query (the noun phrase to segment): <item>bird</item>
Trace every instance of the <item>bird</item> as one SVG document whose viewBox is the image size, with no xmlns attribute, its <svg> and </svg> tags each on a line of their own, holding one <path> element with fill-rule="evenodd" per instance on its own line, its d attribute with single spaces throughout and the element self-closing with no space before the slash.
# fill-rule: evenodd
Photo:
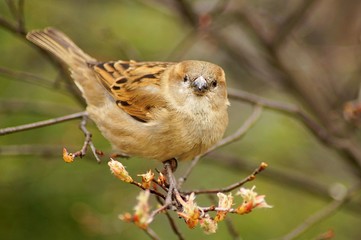
<svg viewBox="0 0 361 240">
<path fill-rule="evenodd" d="M 138 62 L 133 60 L 99 61 L 85 53 L 67 36 L 62 31 L 49 27 L 44 29 L 31 31 L 26 35 L 27 39 L 41 48 L 53 54 L 69 68 L 72 78 L 84 97 L 87 104 L 86 110 L 90 118 L 95 124 L 105 138 L 109 141 L 116 153 L 127 156 L 133 156 L 165 162 L 171 159 L 182 161 L 190 160 L 206 151 L 222 139 L 228 124 L 228 107 L 227 88 L 224 70 L 219 66 L 210 62 L 194 60 L 186 60 L 178 62 L 170 62 L 152 61 Z"/>
</svg>

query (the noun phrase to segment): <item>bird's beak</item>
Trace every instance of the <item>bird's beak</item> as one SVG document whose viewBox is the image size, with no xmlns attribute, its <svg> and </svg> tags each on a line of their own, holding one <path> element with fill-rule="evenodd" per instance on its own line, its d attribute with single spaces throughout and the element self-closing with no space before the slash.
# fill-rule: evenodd
<svg viewBox="0 0 361 240">
<path fill-rule="evenodd" d="M 192 86 L 196 94 L 202 94 L 208 90 L 208 84 L 206 80 L 205 80 L 203 76 L 199 76 L 197 79 L 196 78 L 192 84 Z"/>
</svg>

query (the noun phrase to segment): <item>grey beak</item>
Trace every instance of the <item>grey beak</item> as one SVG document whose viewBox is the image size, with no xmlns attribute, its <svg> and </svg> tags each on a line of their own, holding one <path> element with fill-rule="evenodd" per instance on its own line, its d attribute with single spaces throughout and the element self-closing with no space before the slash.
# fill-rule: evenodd
<svg viewBox="0 0 361 240">
<path fill-rule="evenodd" d="M 196 78 L 192 84 L 192 86 L 196 92 L 203 93 L 208 89 L 208 84 L 206 80 L 205 80 L 203 76 L 199 76 L 197 79 Z"/>
</svg>

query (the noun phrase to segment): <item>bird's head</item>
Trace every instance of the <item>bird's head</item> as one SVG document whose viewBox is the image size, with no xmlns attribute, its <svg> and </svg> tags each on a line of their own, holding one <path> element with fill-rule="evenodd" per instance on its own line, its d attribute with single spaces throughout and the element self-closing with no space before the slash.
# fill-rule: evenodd
<svg viewBox="0 0 361 240">
<path fill-rule="evenodd" d="M 199 104 L 206 101 L 212 105 L 224 104 L 223 105 L 228 103 L 227 96 L 225 74 L 222 68 L 217 65 L 208 62 L 192 60 L 188 60 L 175 64 L 170 71 L 167 86 L 168 84 L 168 90 L 177 102 L 178 105 L 188 104 L 191 100 L 195 104 Z"/>
</svg>

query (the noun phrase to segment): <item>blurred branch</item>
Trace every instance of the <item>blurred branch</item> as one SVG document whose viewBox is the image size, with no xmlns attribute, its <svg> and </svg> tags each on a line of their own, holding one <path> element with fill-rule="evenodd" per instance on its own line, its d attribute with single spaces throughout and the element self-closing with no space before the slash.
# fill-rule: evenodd
<svg viewBox="0 0 361 240">
<path fill-rule="evenodd" d="M 153 240 L 160 240 L 160 239 L 154 231 L 154 229 L 153 231 L 152 229 L 148 227 L 142 230 Z"/>
<path fill-rule="evenodd" d="M 178 8 L 178 10 L 181 14 L 182 17 L 192 26 L 197 27 L 198 23 L 198 17 L 197 15 L 190 4 L 188 4 L 186 0 L 174 0 Z"/>
<path fill-rule="evenodd" d="M 342 199 L 337 199 L 333 201 L 312 215 L 308 217 L 305 221 L 290 232 L 281 238 L 283 240 L 289 240 L 294 239 L 298 237 L 303 233 L 313 226 L 319 223 L 333 214 L 348 202 L 349 202 L 356 193 L 356 192 L 360 190 L 360 184 L 357 184 L 349 189 L 345 195 Z"/>
<path fill-rule="evenodd" d="M 300 120 L 314 135 L 318 139 L 324 144 L 329 147 L 337 150 L 346 157 L 347 161 L 352 167 L 357 175 L 361 177 L 361 149 L 355 141 L 351 139 L 340 139 L 335 137 L 328 133 L 324 127 L 309 117 L 307 113 L 300 109 L 298 106 L 277 101 L 271 100 L 254 95 L 241 90 L 228 89 L 228 93 L 229 97 L 238 100 L 245 101 L 250 103 L 255 104 L 290 115 Z"/>
<path fill-rule="evenodd" d="M 14 17 L 15 15 L 16 24 L 13 24 L 8 20 L 1 16 L 0 17 L 0 27 L 8 31 L 21 39 L 34 48 L 50 62 L 59 72 L 62 78 L 66 84 L 67 89 L 78 102 L 83 106 L 85 106 L 85 101 L 79 93 L 79 91 L 76 87 L 73 81 L 70 77 L 67 69 L 65 69 L 59 61 L 55 58 L 54 58 L 52 54 L 36 45 L 29 42 L 26 38 L 27 31 L 25 25 L 24 10 L 24 0 L 18 0 L 18 7 L 15 7 L 13 0 L 7 0 L 8 6 Z"/>
<path fill-rule="evenodd" d="M 194 36 L 196 32 L 193 30 L 190 31 L 190 32 L 185 35 L 166 57 L 165 60 L 169 61 L 173 61 L 176 59 L 182 59 L 184 56 L 192 47 L 196 42 L 195 36 Z"/>
<path fill-rule="evenodd" d="M 329 147 L 337 150 L 343 157 L 357 175 L 361 177 L 361 153 L 359 143 L 352 139 L 339 139 L 331 135 L 324 127 L 313 120 L 297 107 L 290 105 L 276 103 L 276 106 L 272 105 L 276 102 L 267 102 L 266 106 L 273 107 L 285 113 L 290 113 L 294 115 L 303 122 L 320 141 Z M 239 19 L 252 31 L 254 36 L 268 55 L 270 55 L 269 62 L 273 68 L 277 70 L 280 78 L 283 79 L 283 83 L 296 93 L 296 95 L 301 95 L 295 85 L 295 81 L 294 77 L 284 65 L 281 60 L 275 47 L 270 44 L 266 37 L 262 35 L 261 31 L 255 27 L 247 14 L 243 13 L 239 15 Z M 209 30 L 208 33 L 213 37 L 212 39 L 217 41 L 228 54 L 241 64 L 243 63 L 252 68 L 253 64 L 250 59 L 245 58 L 243 54 L 236 50 L 238 47 L 229 39 L 216 30 Z M 293 22 L 288 25 L 286 30 L 279 36 L 279 41 L 283 41 L 290 32 L 303 18 L 308 9 L 312 6 L 312 2 L 308 1 L 290 17 L 294 19 Z M 187 12 L 192 14 L 194 19 L 196 14 L 193 10 L 189 9 L 191 6 L 184 3 L 180 2 L 187 11 Z M 310 100 L 307 96 L 303 96 L 305 100 L 307 100 L 311 109 L 317 112 L 317 110 L 312 102 L 312 97 Z M 195 28 L 196 26 L 193 22 L 191 25 Z M 319 113 L 318 117 L 323 117 Z M 180 12 L 186 16 L 183 11 Z M 233 97 L 231 93 L 229 97 Z"/>
<path fill-rule="evenodd" d="M 189 20 L 187 22 L 192 28 L 195 33 L 202 31 L 203 34 L 209 36 L 207 40 L 216 45 L 221 46 L 221 50 L 229 56 L 239 65 L 247 66 L 248 68 L 253 70 L 253 73 L 261 76 L 265 79 L 264 73 L 254 66 L 256 66 L 255 59 L 246 54 L 240 50 L 238 43 L 229 38 L 230 37 L 222 33 L 222 29 L 226 27 L 229 24 L 224 24 L 218 27 L 214 27 L 210 25 L 205 28 L 199 28 L 198 23 L 198 19 L 200 19 L 196 12 L 190 3 L 189 5 L 186 1 L 172 0 L 178 2 L 178 7 L 177 9 L 180 15 L 185 19 L 197 19 L 197 21 Z M 210 12 L 206 13 L 212 21 L 220 12 L 218 11 L 224 11 L 227 5 L 228 5 L 228 1 L 225 1 L 224 6 L 220 3 L 213 8 Z M 244 16 L 237 14 L 237 16 Z M 229 13 L 226 14 L 229 15 Z"/>
<path fill-rule="evenodd" d="M 217 16 L 222 14 L 226 9 L 232 0 L 218 0 L 217 4 L 214 7 L 208 14 L 212 16 L 218 17 Z"/>
<path fill-rule="evenodd" d="M 265 55 L 264 59 L 268 64 L 267 68 L 269 69 L 271 76 L 275 79 L 293 95 L 298 98 L 303 102 L 307 104 L 307 106 L 325 127 L 329 129 L 336 124 L 330 117 L 331 111 L 330 100 L 326 98 L 322 92 L 314 90 L 317 89 L 321 90 L 325 88 L 325 86 L 328 82 L 327 79 L 331 76 L 321 76 L 317 76 L 321 81 L 310 81 L 306 75 L 305 77 L 307 71 L 303 71 L 305 74 L 296 74 L 290 67 L 287 60 L 281 58 L 288 52 L 286 51 L 282 51 L 281 46 L 285 46 L 285 41 L 283 40 L 284 45 L 273 45 L 271 39 L 263 33 L 262 29 L 257 23 L 257 21 L 253 15 L 246 11 L 238 12 L 238 19 L 248 31 L 251 38 L 256 42 L 260 52 L 261 52 Z M 294 53 L 301 55 L 307 55 L 307 49 L 302 48 L 302 53 Z M 308 58 L 309 65 L 316 65 L 317 63 Z M 342 136 L 343 134 L 338 131 L 334 136 Z M 295 43 L 300 49 L 302 44 L 298 43 Z M 332 89 L 335 89 L 335 86 L 331 86 Z M 291 32 L 285 31 L 286 34 Z M 282 38 L 286 39 L 286 35 Z M 319 68 L 323 68 L 320 65 Z"/>
<path fill-rule="evenodd" d="M 178 228 L 174 220 L 168 211 L 164 211 L 166 217 L 171 228 L 174 233 L 178 238 L 180 240 L 185 240 L 184 236 L 182 234 Z M 164 203 L 164 201 L 158 196 L 156 196 L 156 199 L 160 205 L 163 205 Z"/>
<path fill-rule="evenodd" d="M 15 0 L 5 0 L 5 2 L 7 5 L 10 11 L 10 12 L 14 18 L 16 18 L 18 14 L 17 13 L 17 8 L 15 4 Z"/>
<path fill-rule="evenodd" d="M 236 227 L 233 222 L 229 219 L 227 218 L 225 221 L 227 228 L 228 231 L 233 240 L 242 240 L 242 239 Z"/>
<path fill-rule="evenodd" d="M 11 156 L 30 155 L 48 157 L 50 157 L 59 156 L 60 154 L 61 149 L 59 149 L 59 146 L 45 145 L 41 144 L 43 145 L 4 145 L 0 146 L 0 156 Z"/>
<path fill-rule="evenodd" d="M 24 11 L 24 0 L 19 0 L 17 1 L 17 5 L 15 4 L 15 0 L 5 0 L 6 3 L 12 15 L 16 22 L 16 26 L 13 27 L 16 28 L 19 33 L 25 33 L 26 31 L 25 32 Z"/>
<path fill-rule="evenodd" d="M 291 104 L 282 102 L 280 101 L 268 99 L 239 89 L 229 88 L 227 89 L 228 93 L 228 98 L 238 100 L 254 104 L 273 110 L 279 111 L 283 113 L 294 114 L 300 112 L 302 112 L 302 116 L 303 115 L 307 115 L 301 111 L 299 107 L 296 105 Z"/>
<path fill-rule="evenodd" d="M 18 71 L 13 70 L 6 68 L 0 66 L 0 75 L 2 75 L 13 79 L 19 81 L 24 82 L 37 86 L 43 87 L 52 91 L 54 91 L 55 87 L 54 82 L 52 82 L 52 81 L 36 75 L 28 72 Z M 64 90 L 58 88 L 56 91 L 61 93 L 63 94 L 70 95 L 68 91 L 62 91 Z"/>
<path fill-rule="evenodd" d="M 179 240 L 185 240 L 185 239 L 175 223 L 172 217 L 171 217 L 169 212 L 167 211 L 165 211 L 165 214 L 172 229 L 174 233 L 175 233 Z"/>
<path fill-rule="evenodd" d="M 0 17 L 0 27 L 2 27 L 7 30 L 19 36 L 25 36 L 26 34 L 24 16 L 24 0 L 18 0 L 18 4 L 16 6 L 14 2 L 14 0 L 6 0 L 6 3 L 15 21 L 15 24 L 13 24 L 8 20 L 1 16 Z"/>
<path fill-rule="evenodd" d="M 280 26 L 277 34 L 272 41 L 272 45 L 276 48 L 280 47 L 295 28 L 304 20 L 306 16 L 308 11 L 317 3 L 320 1 L 314 0 L 305 0 L 301 2 L 301 6 L 296 9 L 294 13 L 289 16 L 284 20 L 282 25 Z"/>
<path fill-rule="evenodd" d="M 0 26 L 5 29 L 11 32 L 16 33 L 18 32 L 18 30 L 16 26 L 11 23 L 1 16 L 0 17 Z"/>
<path fill-rule="evenodd" d="M 46 126 L 48 126 L 63 122 L 80 118 L 82 118 L 88 114 L 85 112 L 78 112 L 80 113 L 76 113 L 61 117 L 32 123 L 18 126 L 14 127 L 11 127 L 0 129 L 0 136 L 3 135 L 10 134 L 22 131 L 29 130 Z"/>
<path fill-rule="evenodd" d="M 4 100 L 6 99 L 0 99 L 0 114 L 15 114 L 13 113 L 20 114 L 18 113 L 25 114 L 35 114 L 43 116 L 54 116 L 55 114 L 59 114 L 79 111 L 79 107 L 73 107 L 66 105 L 58 103 L 43 101 L 34 101 L 14 99 Z"/>
</svg>

